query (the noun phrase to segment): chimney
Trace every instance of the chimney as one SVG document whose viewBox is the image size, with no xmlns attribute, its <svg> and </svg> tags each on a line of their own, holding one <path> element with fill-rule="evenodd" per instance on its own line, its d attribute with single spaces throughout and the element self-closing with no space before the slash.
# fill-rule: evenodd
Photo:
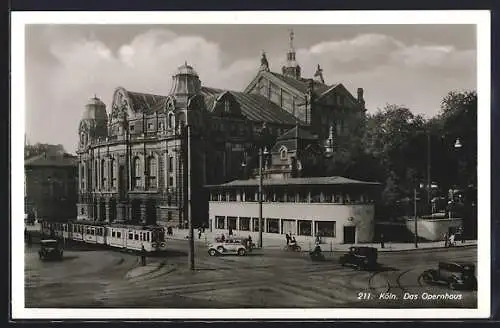
<svg viewBox="0 0 500 328">
<path fill-rule="evenodd" d="M 358 88 L 357 91 L 357 99 L 360 105 L 364 108 L 365 106 L 364 93 L 364 89 L 362 88 Z"/>
</svg>

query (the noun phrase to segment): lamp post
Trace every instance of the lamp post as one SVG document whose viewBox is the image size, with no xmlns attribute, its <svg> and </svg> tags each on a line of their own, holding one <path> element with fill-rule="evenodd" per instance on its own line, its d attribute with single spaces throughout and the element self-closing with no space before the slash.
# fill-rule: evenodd
<svg viewBox="0 0 500 328">
<path fill-rule="evenodd" d="M 418 248 L 418 230 L 417 211 L 417 188 L 415 185 L 414 190 L 414 232 L 414 242 L 415 248 Z M 421 183 L 420 186 L 421 187 L 422 187 Z"/>
<path fill-rule="evenodd" d="M 263 246 L 263 227 L 262 223 L 263 209 L 263 156 L 269 154 L 269 153 L 265 147 L 263 150 L 262 146 L 259 150 L 259 193 L 258 191 L 259 197 L 259 232 L 259 247 L 262 248 Z"/>
<path fill-rule="evenodd" d="M 195 270 L 194 247 L 194 232 L 192 219 L 191 206 L 191 128 L 189 124 L 186 127 L 186 146 L 185 151 L 186 149 L 187 167 L 187 197 L 186 212 L 188 221 L 189 235 L 189 266 L 190 270 Z"/>
</svg>

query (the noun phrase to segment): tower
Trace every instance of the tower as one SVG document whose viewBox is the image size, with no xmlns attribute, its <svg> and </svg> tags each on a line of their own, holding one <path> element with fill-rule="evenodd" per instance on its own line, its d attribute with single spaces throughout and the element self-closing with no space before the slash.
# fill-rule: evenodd
<svg viewBox="0 0 500 328">
<path fill-rule="evenodd" d="M 171 90 L 170 95 L 174 96 L 178 104 L 183 107 L 187 105 L 188 101 L 192 96 L 200 94 L 201 88 L 201 82 L 198 75 L 192 66 L 188 65 L 186 61 L 185 64 L 179 67 L 176 73 L 173 77 L 173 81 Z"/>
<path fill-rule="evenodd" d="M 293 30 L 290 30 L 289 39 L 289 49 L 287 53 L 287 60 L 286 65 L 282 67 L 282 74 L 288 77 L 290 77 L 296 79 L 300 79 L 301 75 L 301 69 L 299 65 L 296 60 L 296 53 L 295 51 L 293 42 L 294 38 L 294 34 Z"/>
<path fill-rule="evenodd" d="M 98 98 L 95 96 L 89 100 L 85 106 L 85 110 L 79 125 L 79 148 L 81 149 L 86 147 L 93 142 L 107 137 L 108 135 L 108 127 L 107 129 L 108 117 L 106 111 L 106 105 Z"/>
</svg>

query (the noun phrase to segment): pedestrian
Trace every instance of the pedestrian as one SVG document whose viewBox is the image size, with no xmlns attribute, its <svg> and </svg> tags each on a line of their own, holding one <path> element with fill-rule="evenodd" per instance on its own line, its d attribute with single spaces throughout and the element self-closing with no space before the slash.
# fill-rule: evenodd
<svg viewBox="0 0 500 328">
<path fill-rule="evenodd" d="M 225 236 L 223 233 L 221 236 L 221 242 L 224 242 L 225 240 Z"/>
<path fill-rule="evenodd" d="M 315 243 L 315 244 L 319 245 L 321 241 L 320 237 L 318 236 L 316 236 Z"/>
<path fill-rule="evenodd" d="M 202 233 L 201 227 L 198 231 L 198 238 L 201 239 Z"/>
<path fill-rule="evenodd" d="M 455 245 L 455 234 L 452 233 L 449 238 L 449 245 L 450 247 Z"/>
<path fill-rule="evenodd" d="M 229 227 L 229 231 L 228 232 L 229 236 L 233 236 L 233 232 L 232 227 Z"/>
<path fill-rule="evenodd" d="M 28 246 L 31 246 L 32 244 L 32 237 L 30 232 L 28 232 L 27 239 Z"/>
<path fill-rule="evenodd" d="M 146 266 L 146 251 L 143 244 L 142 246 L 141 244 L 141 264 L 142 266 Z"/>
<path fill-rule="evenodd" d="M 252 239 L 250 235 L 248 237 L 248 248 L 251 249 L 252 247 Z"/>
<path fill-rule="evenodd" d="M 286 244 L 289 245 L 291 238 L 289 234 L 287 233 L 285 237 L 286 237 Z"/>
<path fill-rule="evenodd" d="M 444 233 L 444 237 L 445 247 L 448 247 L 448 240 L 449 242 L 448 238 L 448 234 L 446 233 Z"/>
<path fill-rule="evenodd" d="M 385 249 L 385 245 L 384 236 L 382 232 L 380 235 L 380 242 L 382 250 L 384 247 Z"/>
</svg>

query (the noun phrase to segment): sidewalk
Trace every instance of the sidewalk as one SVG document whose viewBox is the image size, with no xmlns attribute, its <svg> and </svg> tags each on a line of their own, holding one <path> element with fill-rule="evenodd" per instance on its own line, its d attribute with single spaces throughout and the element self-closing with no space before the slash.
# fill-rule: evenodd
<svg viewBox="0 0 500 328">
<path fill-rule="evenodd" d="M 444 241 L 430 242 L 419 242 L 417 250 L 413 242 L 405 243 L 400 243 L 386 242 L 383 249 L 380 243 L 366 243 L 358 244 L 355 246 L 364 246 L 377 248 L 379 252 L 394 252 L 422 250 L 435 249 L 440 249 L 445 248 Z M 281 238 L 264 238 L 263 243 L 263 248 L 268 249 L 282 249 L 285 245 L 284 237 L 282 235 Z M 202 234 L 201 238 L 198 238 L 198 231 L 196 229 L 194 235 L 196 243 L 204 244 L 206 245 L 214 242 L 215 237 L 215 233 L 208 231 Z M 328 244 L 324 243 L 320 245 L 323 251 L 347 251 L 354 244 Z M 174 229 L 172 236 L 166 236 L 167 239 L 178 240 L 188 240 L 189 231 L 186 229 Z M 464 247 L 477 246 L 477 240 L 467 240 L 462 243 L 459 239 L 454 247 Z M 301 247 L 303 251 L 310 251 L 314 246 L 313 242 L 299 242 L 298 243 Z M 253 241 L 257 244 L 257 239 Z M 245 236 L 236 236 L 240 238 Z"/>
</svg>

